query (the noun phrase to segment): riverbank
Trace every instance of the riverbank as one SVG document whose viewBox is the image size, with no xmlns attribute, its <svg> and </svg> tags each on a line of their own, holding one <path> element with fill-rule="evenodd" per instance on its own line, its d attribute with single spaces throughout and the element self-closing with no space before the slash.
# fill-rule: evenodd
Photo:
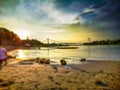
<svg viewBox="0 0 120 90">
<path fill-rule="evenodd" d="M 8 65 L 2 68 L 4 69 L 0 70 L 0 90 L 119 90 L 120 86 L 120 62 L 118 61 L 89 61 L 88 63 L 78 64 L 69 65 L 63 66 L 55 64 L 56 65 L 37 64 L 38 63 L 30 64 L 25 64 L 13 63 L 17 60 L 13 60 L 9 61 Z"/>
<path fill-rule="evenodd" d="M 30 49 L 30 47 L 17 46 L 0 46 L 0 47 L 5 48 L 8 52 L 18 49 Z"/>
</svg>

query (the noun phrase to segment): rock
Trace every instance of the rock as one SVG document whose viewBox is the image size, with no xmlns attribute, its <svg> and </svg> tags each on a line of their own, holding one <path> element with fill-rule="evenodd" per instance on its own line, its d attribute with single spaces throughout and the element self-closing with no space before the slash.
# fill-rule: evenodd
<svg viewBox="0 0 120 90">
<path fill-rule="evenodd" d="M 10 85 L 16 83 L 12 80 L 8 81 L 8 82 Z"/>
<path fill-rule="evenodd" d="M 105 86 L 103 87 L 108 86 L 107 84 L 102 82 L 103 81 L 98 80 L 94 83 L 99 86 Z"/>
<path fill-rule="evenodd" d="M 82 62 L 86 61 L 86 58 L 81 58 L 80 61 Z"/>
<path fill-rule="evenodd" d="M 63 59 L 61 60 L 60 61 L 61 65 L 66 65 L 68 63 Z"/>
<path fill-rule="evenodd" d="M 1 83 L 0 86 L 5 87 L 5 86 L 9 86 L 9 83 L 5 82 L 6 83 Z"/>
<path fill-rule="evenodd" d="M 22 60 L 24 61 L 20 61 L 19 64 L 22 65 L 30 65 L 34 63 L 34 60 Z"/>
<path fill-rule="evenodd" d="M 46 58 L 41 58 L 37 57 L 36 59 L 36 63 L 44 63 L 45 59 Z"/>
<path fill-rule="evenodd" d="M 41 58 L 37 57 L 36 59 L 36 63 L 41 63 L 50 64 L 50 59 L 45 58 Z"/>
<path fill-rule="evenodd" d="M 46 59 L 45 62 L 46 64 L 50 64 L 50 59 Z"/>
<path fill-rule="evenodd" d="M 1 79 L 0 78 L 0 82 L 3 82 L 5 80 Z"/>
<path fill-rule="evenodd" d="M 36 59 L 36 63 L 39 63 L 40 59 L 38 56 Z"/>
<path fill-rule="evenodd" d="M 52 76 L 48 76 L 48 77 L 53 83 L 54 80 Z"/>
<path fill-rule="evenodd" d="M 85 70 L 81 69 L 81 72 L 87 72 Z"/>
<path fill-rule="evenodd" d="M 46 59 L 45 58 L 41 58 L 39 62 L 40 63 L 44 63 Z"/>
<path fill-rule="evenodd" d="M 2 83 L 0 83 L 0 86 L 4 87 L 9 86 L 11 86 L 9 85 L 16 83 L 13 81 L 5 81 Z"/>
</svg>

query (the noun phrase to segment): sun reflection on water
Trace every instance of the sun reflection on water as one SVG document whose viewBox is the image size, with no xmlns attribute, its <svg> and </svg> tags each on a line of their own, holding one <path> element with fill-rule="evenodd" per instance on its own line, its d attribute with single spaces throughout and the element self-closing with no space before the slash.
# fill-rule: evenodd
<svg viewBox="0 0 120 90">
<path fill-rule="evenodd" d="M 18 54 L 17 58 L 20 59 L 21 58 L 25 58 L 24 51 L 22 50 L 18 50 Z"/>
</svg>

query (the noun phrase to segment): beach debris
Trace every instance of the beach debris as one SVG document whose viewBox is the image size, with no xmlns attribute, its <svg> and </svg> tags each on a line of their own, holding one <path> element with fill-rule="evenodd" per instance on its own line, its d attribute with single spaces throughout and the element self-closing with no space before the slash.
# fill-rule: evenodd
<svg viewBox="0 0 120 90">
<path fill-rule="evenodd" d="M 103 72 L 105 71 L 102 70 L 98 71 L 98 73 L 105 73 Z"/>
<path fill-rule="evenodd" d="M 58 70 L 57 66 L 55 65 L 51 65 L 53 69 Z"/>
<path fill-rule="evenodd" d="M 24 60 L 19 62 L 19 64 L 24 65 L 28 64 L 32 64 L 36 61 L 34 59 L 30 59 L 28 60 Z"/>
<path fill-rule="evenodd" d="M 86 72 L 86 70 L 81 69 L 81 72 Z"/>
<path fill-rule="evenodd" d="M 36 59 L 36 63 L 44 63 L 45 59 L 46 58 L 41 58 L 37 57 Z"/>
<path fill-rule="evenodd" d="M 3 79 L 0 79 L 0 83 L 4 81 Z"/>
<path fill-rule="evenodd" d="M 41 63 L 41 64 L 45 63 L 46 64 L 50 64 L 50 59 L 48 58 L 41 58 L 37 57 L 36 59 L 36 63 Z"/>
<path fill-rule="evenodd" d="M 40 63 L 45 63 L 46 59 L 47 58 L 41 58 L 39 62 Z"/>
<path fill-rule="evenodd" d="M 66 65 L 68 63 L 63 59 L 61 60 L 60 61 L 61 65 Z"/>
<path fill-rule="evenodd" d="M 39 63 L 40 59 L 38 56 L 36 59 L 36 63 Z"/>
<path fill-rule="evenodd" d="M 39 61 L 39 63 L 44 63 L 46 59 L 44 58 L 40 58 Z"/>
<path fill-rule="evenodd" d="M 80 60 L 81 62 L 85 62 L 86 60 L 86 58 L 81 58 Z"/>
<path fill-rule="evenodd" d="M 1 86 L 3 87 L 8 86 L 15 83 L 14 81 L 2 81 L 4 82 L 0 83 L 0 87 Z"/>
<path fill-rule="evenodd" d="M 94 83 L 99 86 L 105 86 L 103 87 L 108 86 L 107 84 L 99 80 L 98 80 Z"/>
<path fill-rule="evenodd" d="M 8 57 L 8 59 L 12 59 L 16 58 L 16 56 L 8 55 L 7 59 Z"/>
<path fill-rule="evenodd" d="M 54 80 L 52 76 L 48 76 L 48 77 L 53 83 Z"/>
<path fill-rule="evenodd" d="M 50 59 L 46 59 L 45 62 L 46 64 L 50 64 Z"/>
</svg>

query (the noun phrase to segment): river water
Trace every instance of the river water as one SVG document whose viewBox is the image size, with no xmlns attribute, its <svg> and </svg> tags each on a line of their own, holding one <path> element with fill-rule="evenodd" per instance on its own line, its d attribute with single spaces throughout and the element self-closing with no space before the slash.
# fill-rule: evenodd
<svg viewBox="0 0 120 90">
<path fill-rule="evenodd" d="M 86 58 L 88 60 L 113 60 L 120 61 L 120 45 L 100 45 L 96 46 L 79 46 L 79 48 L 77 49 L 58 49 L 48 48 L 50 49 L 44 48 L 38 49 L 24 50 L 20 49 L 22 50 L 17 50 L 10 52 L 10 53 L 20 59 L 31 58 L 41 57 L 42 58 L 49 58 L 53 60 L 53 61 L 62 59 L 63 58 L 70 60 L 77 60 L 77 61 L 81 59 L 82 58 Z"/>
</svg>

